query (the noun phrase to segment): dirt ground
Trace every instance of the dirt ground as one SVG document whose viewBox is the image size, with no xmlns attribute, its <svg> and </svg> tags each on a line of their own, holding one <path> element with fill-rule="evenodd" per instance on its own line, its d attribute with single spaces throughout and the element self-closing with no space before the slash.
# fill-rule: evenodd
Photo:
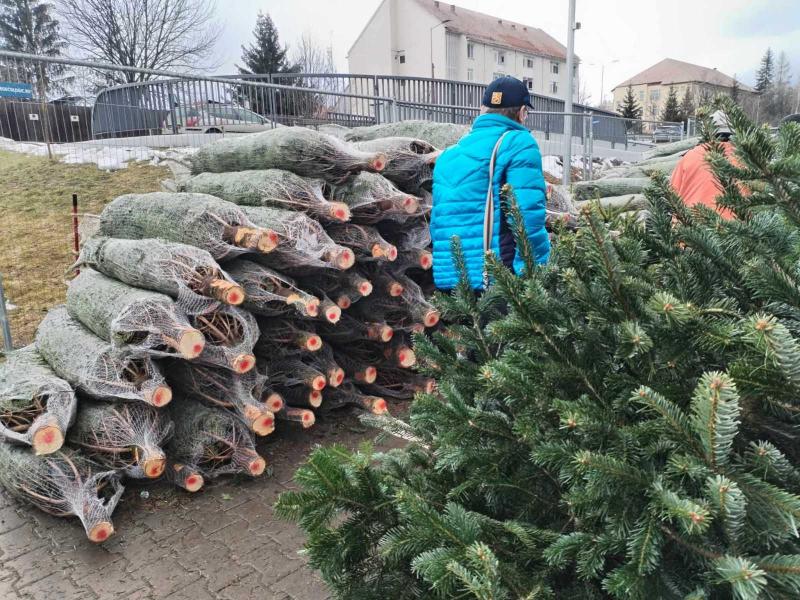
<svg viewBox="0 0 800 600">
<path fill-rule="evenodd" d="M 78 520 L 54 518 L 28 507 L 0 492 L 0 599 L 23 600 L 217 600 L 321 600 L 329 597 L 325 587 L 300 554 L 305 535 L 292 523 L 276 519 L 271 508 L 281 492 L 292 488 L 292 475 L 314 445 L 336 443 L 355 448 L 362 440 L 374 438 L 375 431 L 364 428 L 352 414 L 339 414 L 319 419 L 316 426 L 306 431 L 279 429 L 259 448 L 269 465 L 268 475 L 257 479 L 224 479 L 213 481 L 198 493 L 191 494 L 162 485 L 144 486 L 129 484 L 113 518 L 117 534 L 102 546 L 89 543 Z M 393 407 L 393 414 L 402 411 L 406 404 Z"/>
</svg>

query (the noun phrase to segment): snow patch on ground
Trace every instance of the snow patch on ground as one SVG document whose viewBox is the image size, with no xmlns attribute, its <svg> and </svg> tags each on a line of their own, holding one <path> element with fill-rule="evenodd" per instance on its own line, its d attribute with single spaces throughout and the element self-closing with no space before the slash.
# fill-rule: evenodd
<svg viewBox="0 0 800 600">
<path fill-rule="evenodd" d="M 6 301 L 5 307 L 6 311 L 11 311 L 19 307 L 16 305 L 7 300 Z"/>
<path fill-rule="evenodd" d="M 543 171 L 555 178 L 560 179 L 563 177 L 563 170 L 561 157 L 550 155 L 542 157 L 542 165 Z"/>
<path fill-rule="evenodd" d="M 86 142 L 82 143 L 50 144 L 51 151 L 62 162 L 69 164 L 94 164 L 100 169 L 109 171 L 126 168 L 130 162 L 148 162 L 153 165 L 158 165 L 165 161 L 175 161 L 182 162 L 190 155 L 195 152 L 197 148 L 187 147 L 162 149 L 145 146 L 129 146 L 113 144 L 103 144 L 99 142 Z M 47 144 L 34 142 L 19 142 L 6 138 L 0 137 L 0 149 L 29 155 L 46 157 L 48 153 Z"/>
</svg>

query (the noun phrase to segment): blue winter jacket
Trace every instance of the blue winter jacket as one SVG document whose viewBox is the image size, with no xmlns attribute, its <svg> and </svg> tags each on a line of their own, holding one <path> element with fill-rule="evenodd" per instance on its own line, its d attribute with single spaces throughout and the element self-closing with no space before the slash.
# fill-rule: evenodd
<svg viewBox="0 0 800 600">
<path fill-rule="evenodd" d="M 541 156 L 536 141 L 524 126 L 502 115 L 489 113 L 480 116 L 475 120 L 471 131 L 456 144 L 443 152 L 435 164 L 433 183 L 433 205 L 430 228 L 433 245 L 433 275 L 437 288 L 447 290 L 456 286 L 458 278 L 452 255 L 452 238 L 457 235 L 461 240 L 472 289 L 482 289 L 484 264 L 483 239 L 484 216 L 489 177 L 489 164 L 493 148 L 502 134 L 509 130 L 497 152 L 494 176 L 494 224 L 492 250 L 509 266 L 513 265 L 515 272 L 519 273 L 523 265 L 515 246 L 507 220 L 501 216 L 500 188 L 507 183 L 512 185 L 524 219 L 524 223 L 538 263 L 547 263 L 550 251 L 549 236 L 545 229 L 546 185 L 542 171 Z"/>
</svg>

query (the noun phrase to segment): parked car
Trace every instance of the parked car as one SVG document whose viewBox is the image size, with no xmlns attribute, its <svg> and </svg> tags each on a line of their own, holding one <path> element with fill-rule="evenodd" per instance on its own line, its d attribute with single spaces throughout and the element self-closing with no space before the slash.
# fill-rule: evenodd
<svg viewBox="0 0 800 600">
<path fill-rule="evenodd" d="M 213 133 L 247 133 L 266 130 L 270 128 L 269 120 L 246 108 L 233 104 L 214 103 L 210 102 L 206 104 L 190 106 L 180 106 L 175 108 L 174 112 L 177 122 L 178 133 L 192 132 Z M 163 125 L 165 133 L 171 133 L 173 129 L 173 116 L 170 112 L 166 118 Z"/>
<path fill-rule="evenodd" d="M 663 125 L 656 127 L 652 135 L 652 139 L 653 143 L 670 142 L 678 141 L 682 139 L 682 126 L 678 125 Z"/>
</svg>

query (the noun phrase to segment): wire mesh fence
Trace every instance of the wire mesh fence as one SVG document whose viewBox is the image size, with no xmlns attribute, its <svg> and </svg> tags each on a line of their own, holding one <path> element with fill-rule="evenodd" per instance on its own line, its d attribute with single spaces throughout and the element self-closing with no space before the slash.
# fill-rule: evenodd
<svg viewBox="0 0 800 600">
<path fill-rule="evenodd" d="M 413 119 L 468 125 L 479 115 L 484 85 L 467 82 L 387 76 L 334 74 L 287 74 L 209 76 L 158 71 L 0 51 L 0 149 L 38 157 L 41 162 L 18 169 L 20 178 L 43 178 L 48 194 L 46 201 L 32 202 L 29 197 L 2 194 L 0 213 L 5 233 L 0 244 L 0 265 L 5 295 L 0 312 L 0 337 L 11 338 L 15 347 L 29 343 L 44 312 L 65 297 L 65 272 L 73 261 L 71 195 L 75 190 L 82 194 L 80 212 L 97 212 L 113 195 L 133 191 L 152 191 L 169 172 L 154 166 L 147 173 L 144 166 L 180 161 L 199 147 L 216 140 L 284 126 L 303 126 L 323 129 L 331 125 L 354 127 Z M 681 139 L 682 124 L 623 119 L 605 111 L 586 110 L 578 104 L 574 113 L 565 113 L 563 100 L 535 95 L 525 123 L 537 140 L 551 179 L 558 179 L 568 138 L 571 152 L 570 176 L 587 180 L 597 176 L 604 160 L 635 161 L 653 144 Z M 127 171 L 131 175 L 120 188 L 88 172 L 60 172 L 49 159 L 70 165 L 95 165 L 105 172 Z M 93 193 L 84 193 L 90 179 Z M 572 137 L 565 133 L 571 120 Z"/>
</svg>

